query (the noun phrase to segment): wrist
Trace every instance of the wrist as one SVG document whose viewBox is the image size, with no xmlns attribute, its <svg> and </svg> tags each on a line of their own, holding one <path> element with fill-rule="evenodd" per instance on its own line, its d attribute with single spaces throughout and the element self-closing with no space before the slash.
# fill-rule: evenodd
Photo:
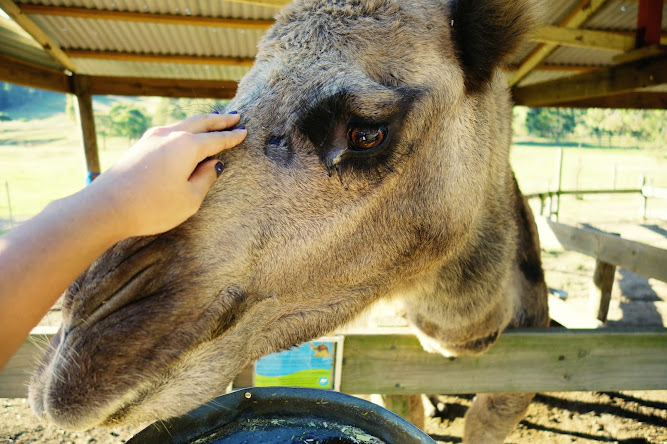
<svg viewBox="0 0 667 444">
<path fill-rule="evenodd" d="M 74 226 L 86 226 L 92 230 L 92 239 L 104 249 L 108 248 L 119 241 L 131 236 L 129 225 L 118 212 L 119 205 L 112 193 L 104 193 L 103 186 L 96 186 L 97 179 L 93 183 L 71 196 L 64 198 L 62 204 L 62 209 L 68 212 L 68 218 L 77 219 L 72 221 Z"/>
</svg>

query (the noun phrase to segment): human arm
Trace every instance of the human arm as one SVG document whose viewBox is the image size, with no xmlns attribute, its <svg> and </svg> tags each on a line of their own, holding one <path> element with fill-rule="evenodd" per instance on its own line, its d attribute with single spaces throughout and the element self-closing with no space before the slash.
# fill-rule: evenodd
<svg viewBox="0 0 667 444">
<path fill-rule="evenodd" d="M 203 160 L 208 157 L 237 145 L 245 138 L 246 130 L 220 131 L 239 123 L 238 115 L 198 115 L 171 126 L 151 129 L 110 169 L 99 177 L 89 186 L 71 196 L 52 202 L 39 214 L 0 238 L 0 370 L 19 347 L 25 338 L 67 287 L 103 252 L 117 242 L 128 237 L 161 233 L 179 225 L 196 212 L 216 177 L 217 159 Z"/>
</svg>

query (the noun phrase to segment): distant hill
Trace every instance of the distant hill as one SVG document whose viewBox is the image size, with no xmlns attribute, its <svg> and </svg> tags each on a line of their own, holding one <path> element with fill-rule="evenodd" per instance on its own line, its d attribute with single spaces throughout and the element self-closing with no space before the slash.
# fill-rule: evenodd
<svg viewBox="0 0 667 444">
<path fill-rule="evenodd" d="M 27 120 L 44 119 L 52 117 L 56 114 L 65 112 L 67 98 L 66 94 L 48 91 L 36 88 L 31 88 L 5 82 L 0 82 L 0 112 L 14 120 Z M 141 105 L 149 111 L 153 111 L 156 107 L 159 99 L 151 97 L 98 96 L 97 96 L 93 96 L 93 103 L 95 112 L 105 114 L 117 102 L 133 102 Z"/>
<path fill-rule="evenodd" d="M 65 108 L 66 98 L 65 94 L 48 91 L 35 88 L 30 88 L 4 82 L 0 82 L 0 111 L 14 120 L 21 119 L 29 119 L 27 120 L 48 118 L 54 114 L 64 112 Z"/>
</svg>

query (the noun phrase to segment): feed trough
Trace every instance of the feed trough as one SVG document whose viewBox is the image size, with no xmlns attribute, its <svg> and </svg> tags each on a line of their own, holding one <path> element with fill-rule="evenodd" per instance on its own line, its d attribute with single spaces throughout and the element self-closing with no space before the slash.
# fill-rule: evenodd
<svg viewBox="0 0 667 444">
<path fill-rule="evenodd" d="M 291 443 L 324 444 L 435 444 L 434 440 L 412 424 L 395 414 L 371 402 L 333 391 L 287 387 L 262 387 L 241 390 L 224 395 L 181 417 L 153 424 L 136 435 L 127 443 L 134 444 L 163 443 L 230 444 L 248 444 L 252 443 L 275 444 Z"/>
</svg>

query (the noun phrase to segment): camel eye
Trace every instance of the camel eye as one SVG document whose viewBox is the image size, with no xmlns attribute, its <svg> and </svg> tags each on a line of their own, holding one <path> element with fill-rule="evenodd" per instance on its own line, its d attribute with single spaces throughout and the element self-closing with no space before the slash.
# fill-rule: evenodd
<svg viewBox="0 0 667 444">
<path fill-rule="evenodd" d="M 373 150 L 381 145 L 386 138 L 388 133 L 388 128 L 384 125 L 374 126 L 376 125 L 371 125 L 367 126 L 351 126 L 348 133 L 348 146 L 351 150 L 360 152 Z"/>
</svg>

